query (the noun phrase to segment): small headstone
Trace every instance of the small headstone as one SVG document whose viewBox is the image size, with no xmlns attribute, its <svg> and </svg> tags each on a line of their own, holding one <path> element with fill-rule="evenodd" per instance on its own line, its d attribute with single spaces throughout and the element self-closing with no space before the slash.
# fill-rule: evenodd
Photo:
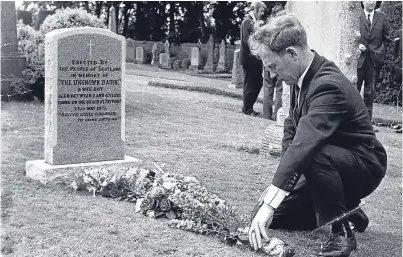
<svg viewBox="0 0 403 257">
<path fill-rule="evenodd" d="M 209 72 L 213 72 L 215 71 L 214 60 L 214 42 L 213 35 L 210 35 L 210 37 L 207 46 L 208 52 L 207 56 L 207 60 L 206 64 L 204 68 L 205 71 Z"/>
<path fill-rule="evenodd" d="M 152 49 L 152 58 L 151 65 L 154 66 L 159 66 L 159 58 L 160 54 L 162 51 L 161 43 L 154 43 Z"/>
<path fill-rule="evenodd" d="M 131 157 L 125 156 L 125 96 L 123 87 L 125 41 L 124 37 L 105 29 L 87 28 L 58 29 L 46 34 L 45 43 L 45 160 L 30 161 L 26 162 L 26 175 L 45 183 L 61 177 L 67 177 L 79 169 L 91 167 L 115 166 L 121 168 L 130 165 L 139 164 L 140 161 Z"/>
<path fill-rule="evenodd" d="M 160 67 L 163 68 L 170 68 L 169 65 L 169 55 L 166 53 L 162 53 L 159 55 L 159 59 Z"/>
<path fill-rule="evenodd" d="M 168 41 L 167 39 L 164 45 L 164 48 L 165 52 L 168 56 L 169 59 L 170 56 L 170 50 L 169 52 L 170 46 Z"/>
<path fill-rule="evenodd" d="M 134 62 L 135 60 L 136 55 L 135 54 L 135 41 L 133 39 L 129 38 L 127 39 L 126 40 L 126 61 L 129 62 Z"/>
<path fill-rule="evenodd" d="M 224 40 L 222 40 L 222 42 L 220 46 L 220 52 L 218 65 L 217 69 L 218 71 L 222 71 L 227 72 L 228 70 L 228 59 L 226 55 L 226 51 L 227 49 L 226 44 Z"/>
<path fill-rule="evenodd" d="M 136 62 L 141 64 L 145 63 L 145 61 L 144 48 L 139 46 L 140 47 L 136 47 Z"/>
<path fill-rule="evenodd" d="M 195 70 L 197 70 L 201 68 L 201 51 L 199 47 L 194 47 L 192 48 L 191 57 L 191 64 L 190 69 Z"/>
<path fill-rule="evenodd" d="M 229 86 L 231 88 L 243 88 L 244 86 L 244 71 L 243 67 L 240 63 L 240 50 L 238 49 L 234 51 L 234 55 L 232 72 L 232 76 L 231 83 Z"/>
</svg>

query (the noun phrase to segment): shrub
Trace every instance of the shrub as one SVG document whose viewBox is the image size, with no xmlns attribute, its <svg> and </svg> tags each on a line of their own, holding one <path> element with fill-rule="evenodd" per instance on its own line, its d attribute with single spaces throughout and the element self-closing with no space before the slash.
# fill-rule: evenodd
<svg viewBox="0 0 403 257">
<path fill-rule="evenodd" d="M 182 68 L 182 67 L 181 63 L 182 65 L 182 60 L 180 59 L 178 59 L 173 62 L 173 67 L 171 67 L 175 70 L 179 70 L 178 69 Z"/>
<path fill-rule="evenodd" d="M 168 67 L 172 69 L 173 69 L 173 62 L 177 60 L 179 58 L 175 57 L 171 57 L 168 62 Z"/>
<path fill-rule="evenodd" d="M 150 52 L 146 52 L 145 50 L 144 55 L 145 53 L 144 63 L 147 64 L 151 64 L 152 58 L 152 53 Z"/>
<path fill-rule="evenodd" d="M 392 43 L 386 44 L 386 55 L 385 64 L 381 71 L 380 77 L 375 87 L 376 95 L 375 101 L 379 103 L 395 105 L 399 104 L 401 107 L 402 103 L 401 84 L 394 82 L 392 78 L 392 72 L 393 68 L 397 55 L 394 50 L 395 45 Z M 381 11 L 385 13 L 389 19 L 390 31 L 390 37 L 393 39 L 398 37 L 398 31 L 402 29 L 402 2 L 392 2 L 384 1 L 381 7 Z"/>
<path fill-rule="evenodd" d="M 191 61 L 188 59 L 184 59 L 182 62 L 182 68 L 187 69 L 189 69 L 190 65 L 191 65 Z"/>
<path fill-rule="evenodd" d="M 90 14 L 83 10 L 66 8 L 62 10 L 57 10 L 55 14 L 47 17 L 41 26 L 39 31 L 35 31 L 32 27 L 19 22 L 17 26 L 18 40 L 19 40 L 18 45 L 19 51 L 27 58 L 27 68 L 23 71 L 24 78 L 24 82 L 34 89 L 34 93 L 39 99 L 43 98 L 44 92 L 44 82 L 45 46 L 45 34 L 56 29 L 66 28 L 89 27 L 103 28 L 105 27 L 102 20 Z"/>
</svg>

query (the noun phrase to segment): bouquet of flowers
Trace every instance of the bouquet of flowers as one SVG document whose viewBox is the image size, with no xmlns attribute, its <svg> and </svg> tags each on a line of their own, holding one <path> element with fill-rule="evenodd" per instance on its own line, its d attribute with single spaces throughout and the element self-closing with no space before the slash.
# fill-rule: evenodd
<svg viewBox="0 0 403 257">
<path fill-rule="evenodd" d="M 124 172 L 110 171 L 104 168 L 88 169 L 81 173 L 76 174 L 76 178 L 71 185 L 75 190 L 88 190 L 94 195 L 99 194 L 105 197 L 136 203 L 135 212 L 154 218 L 168 218 L 172 227 L 207 235 L 214 235 L 229 244 L 249 246 L 248 237 L 248 228 L 242 227 L 240 219 L 235 210 L 215 194 L 210 193 L 200 182 L 196 177 L 164 172 L 157 165 L 158 169 L 153 171 L 141 168 L 131 168 Z M 293 249 L 277 238 L 273 238 L 265 244 L 262 250 L 266 255 L 274 257 L 289 257 L 294 255 Z"/>
</svg>

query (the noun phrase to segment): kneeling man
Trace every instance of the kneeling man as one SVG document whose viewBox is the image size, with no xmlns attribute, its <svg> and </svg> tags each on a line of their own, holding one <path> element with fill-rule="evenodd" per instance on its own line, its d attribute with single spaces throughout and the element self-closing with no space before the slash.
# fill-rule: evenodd
<svg viewBox="0 0 403 257">
<path fill-rule="evenodd" d="M 366 107 L 357 90 L 333 62 L 328 60 L 309 48 L 306 33 L 298 20 L 293 15 L 283 15 L 270 20 L 268 24 L 260 28 L 250 37 L 249 42 L 252 53 L 259 57 L 272 76 L 291 86 L 291 99 L 289 116 L 284 123 L 284 133 L 282 144 L 281 161 L 271 183 L 262 194 L 249 231 L 249 241 L 256 250 L 262 246 L 261 237 L 267 238 L 265 227 L 287 229 L 313 229 L 323 225 L 357 207 L 361 199 L 372 193 L 379 185 L 386 172 L 387 158 L 385 150 L 375 136 Z M 332 232 L 328 241 L 320 251 L 317 256 L 348 256 L 357 246 L 354 230 L 350 226 L 349 220 L 354 226 L 356 231 L 363 232 L 369 223 L 367 217 L 361 209 L 359 213 L 332 225 Z"/>
</svg>

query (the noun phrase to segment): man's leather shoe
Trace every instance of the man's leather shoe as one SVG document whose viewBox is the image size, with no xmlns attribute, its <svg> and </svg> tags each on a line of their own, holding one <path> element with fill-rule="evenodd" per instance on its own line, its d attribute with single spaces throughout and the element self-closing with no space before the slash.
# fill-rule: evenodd
<svg viewBox="0 0 403 257">
<path fill-rule="evenodd" d="M 245 112 L 246 115 L 255 116 L 255 117 L 260 115 L 260 112 L 258 112 L 254 110 L 247 112 Z"/>
<path fill-rule="evenodd" d="M 350 216 L 348 219 L 352 224 L 353 226 L 353 230 L 361 233 L 365 231 L 368 226 L 369 222 L 369 220 L 368 216 L 364 213 L 362 209 L 361 208 L 358 212 Z"/>
<path fill-rule="evenodd" d="M 324 245 L 320 251 L 317 256 L 322 257 L 349 257 L 352 251 L 355 251 L 357 248 L 357 242 L 354 234 L 354 232 L 352 237 L 348 238 L 344 236 L 339 236 L 341 235 L 331 233 L 328 242 Z"/>
</svg>

